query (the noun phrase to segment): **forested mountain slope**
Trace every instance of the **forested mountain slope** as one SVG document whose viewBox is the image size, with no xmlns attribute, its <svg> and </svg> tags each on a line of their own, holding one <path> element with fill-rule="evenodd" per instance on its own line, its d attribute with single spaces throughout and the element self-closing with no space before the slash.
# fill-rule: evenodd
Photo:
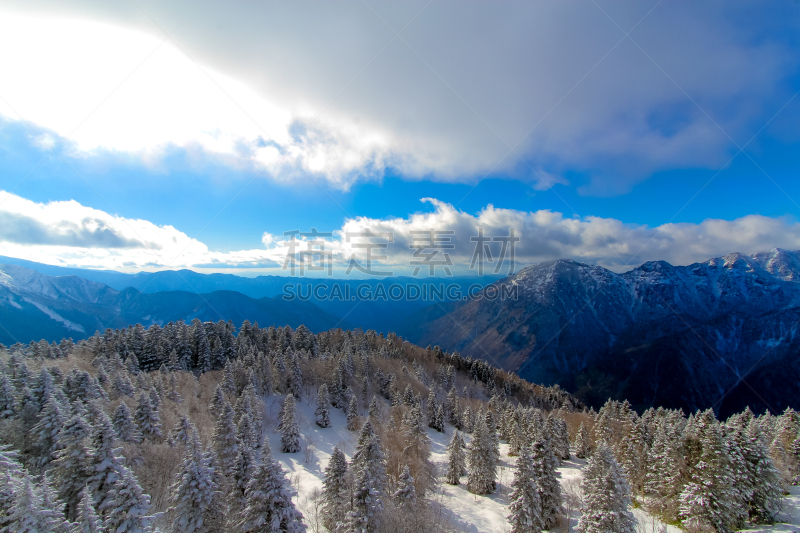
<svg viewBox="0 0 800 533">
<path fill-rule="evenodd" d="M 800 253 L 778 249 L 753 256 L 733 254 L 684 267 L 675 267 L 665 262 L 650 262 L 623 274 L 568 260 L 559 260 L 528 267 L 494 285 L 517 293 L 517 299 L 481 299 L 464 303 L 432 320 L 409 321 L 403 331 L 417 344 L 436 344 L 475 357 L 482 357 L 537 382 L 558 383 L 591 402 L 602 402 L 610 395 L 628 399 L 637 406 L 662 405 L 692 409 L 730 405 L 725 395 L 744 378 L 757 393 L 738 387 L 731 408 L 747 405 L 780 409 L 798 400 L 797 384 L 800 380 L 798 307 L 800 303 Z M 781 384 L 790 384 L 790 389 L 777 389 L 767 375 L 782 376 Z"/>
</svg>

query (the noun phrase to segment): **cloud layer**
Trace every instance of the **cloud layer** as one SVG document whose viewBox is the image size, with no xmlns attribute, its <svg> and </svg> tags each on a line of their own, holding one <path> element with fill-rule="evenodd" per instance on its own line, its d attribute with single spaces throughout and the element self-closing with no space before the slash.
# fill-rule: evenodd
<svg viewBox="0 0 800 533">
<path fill-rule="evenodd" d="M 334 276 L 344 276 L 351 258 L 365 268 L 367 255 L 386 257 L 374 263 L 375 270 L 401 275 L 413 275 L 415 264 L 429 255 L 435 263 L 448 254 L 454 275 L 477 275 L 470 267 L 481 234 L 486 238 L 510 236 L 512 230 L 519 239 L 515 247 L 515 269 L 548 259 L 569 258 L 623 272 L 651 259 L 684 265 L 733 252 L 751 253 L 778 247 L 800 250 L 800 223 L 789 219 L 750 215 L 732 221 L 708 219 L 699 224 L 666 224 L 653 228 L 600 217 L 571 218 L 548 210 L 527 212 L 487 207 L 476 214 L 465 213 L 435 199 L 424 199 L 436 208 L 431 212 L 383 220 L 360 217 L 346 220 L 341 228 L 332 228 L 328 238 L 297 236 L 293 244 L 288 236 L 265 233 L 260 248 L 229 252 L 216 252 L 172 226 L 158 226 L 148 221 L 122 218 L 70 201 L 41 204 L 1 191 L 0 198 L 9 197 L 0 207 L 0 245 L 3 255 L 66 266 L 112 269 L 129 272 L 184 268 L 207 272 L 290 274 L 284 268 L 288 253 L 299 263 L 310 260 L 315 265 L 331 263 Z M 491 273 L 502 253 L 502 241 L 486 241 L 492 260 L 485 256 L 485 273 Z M 442 251 L 434 257 L 430 246 L 420 247 L 429 231 L 434 230 Z M 382 245 L 368 250 L 366 243 Z M 419 274 L 426 275 L 429 270 L 426 266 Z M 441 266 L 434 273 L 444 275 Z M 507 272 L 507 260 L 501 272 Z M 325 274 L 316 270 L 312 275 Z"/>
<path fill-rule="evenodd" d="M 94 4 L 43 0 L 33 14 L 27 2 L 8 0 L 0 17 L 0 47 L 14 52 L 0 57 L 0 113 L 15 120 L 20 117 L 42 128 L 41 145 L 70 135 L 70 147 L 81 155 L 103 150 L 132 152 L 154 161 L 169 146 L 212 153 L 233 165 L 251 165 L 278 179 L 290 180 L 307 172 L 343 189 L 359 180 L 378 180 L 388 166 L 409 179 L 428 178 L 446 181 L 474 181 L 489 173 L 510 174 L 542 188 L 564 181 L 564 173 L 581 170 L 594 177 L 584 190 L 593 194 L 619 194 L 658 169 L 721 166 L 733 145 L 727 134 L 743 144 L 789 97 L 784 81 L 797 72 L 799 53 L 786 30 L 797 27 L 797 10 L 762 15 L 761 6 L 741 2 L 700 3 L 678 2 L 644 3 L 402 3 L 277 4 L 204 2 L 195 12 L 196 2 Z M 180 24 L 171 41 L 163 39 Z"/>
</svg>

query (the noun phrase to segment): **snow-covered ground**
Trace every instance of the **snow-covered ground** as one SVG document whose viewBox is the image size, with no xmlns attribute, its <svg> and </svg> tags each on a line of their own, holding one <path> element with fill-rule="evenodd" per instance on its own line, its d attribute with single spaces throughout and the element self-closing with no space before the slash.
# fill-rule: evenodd
<svg viewBox="0 0 800 533">
<path fill-rule="evenodd" d="M 359 434 L 346 430 L 346 417 L 340 410 L 332 408 L 330 412 L 332 428 L 319 428 L 314 421 L 315 402 L 305 398 L 297 404 L 298 419 L 303 441 L 301 452 L 293 454 L 281 453 L 280 435 L 274 430 L 283 397 L 272 396 L 266 399 L 267 436 L 274 456 L 282 465 L 293 487 L 298 492 L 295 502 L 305 517 L 311 533 L 323 530 L 313 528 L 314 515 L 313 492 L 321 489 L 325 470 L 335 445 L 339 447 L 350 460 Z M 508 444 L 500 443 L 501 460 L 498 469 L 497 490 L 491 495 L 477 496 L 467 491 L 466 477 L 462 478 L 462 484 L 457 486 L 441 483 L 436 493 L 427 495 L 443 505 L 453 525 L 467 533 L 504 533 L 510 530 L 506 519 L 508 498 L 516 457 L 508 457 Z M 770 526 L 761 526 L 743 530 L 749 533 L 800 533 L 800 487 L 792 487 L 790 496 L 785 499 L 785 506 L 780 515 L 781 523 Z M 429 428 L 428 433 L 431 440 L 431 461 L 439 467 L 440 474 L 444 472 L 447 462 L 446 448 L 452 435 L 450 427 L 444 435 Z M 570 484 L 579 483 L 585 461 L 575 458 L 564 462 L 558 470 L 563 493 L 568 493 Z M 638 531 L 642 533 L 662 533 L 663 524 L 641 509 L 635 509 L 634 514 L 639 522 Z M 580 513 L 575 509 L 571 514 L 569 531 L 573 531 Z M 674 526 L 666 526 L 667 533 L 678 533 L 682 530 Z M 467 442 L 472 438 L 465 434 Z M 305 453 L 310 444 L 311 451 Z"/>
</svg>

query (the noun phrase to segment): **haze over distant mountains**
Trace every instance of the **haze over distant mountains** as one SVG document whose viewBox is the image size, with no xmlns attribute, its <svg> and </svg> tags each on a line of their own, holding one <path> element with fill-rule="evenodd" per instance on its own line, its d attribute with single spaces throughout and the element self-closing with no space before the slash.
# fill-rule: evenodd
<svg viewBox="0 0 800 533">
<path fill-rule="evenodd" d="M 734 253 L 692 265 L 676 267 L 662 261 L 650 262 L 623 274 L 569 260 L 555 260 L 526 268 L 494 285 L 517 289 L 517 299 L 430 302 L 426 301 L 284 301 L 281 296 L 287 278 L 272 276 L 248 278 L 222 274 L 205 275 L 189 271 L 129 274 L 61 268 L 13 260 L 34 269 L 0 264 L 0 343 L 85 336 L 105 327 L 121 327 L 138 322 L 146 325 L 183 319 L 232 320 L 237 326 L 245 319 L 262 324 L 304 324 L 316 332 L 334 327 L 358 327 L 396 333 L 422 346 L 433 344 L 502 366 L 531 381 L 561 385 L 592 405 L 612 396 L 628 399 L 638 407 L 661 405 L 691 409 L 713 406 L 724 413 L 744 407 L 781 409 L 800 396 L 800 252 L 776 249 L 750 256 Z M 383 280 L 345 280 L 340 283 L 382 285 L 420 280 L 391 278 Z M 444 279 L 465 289 L 475 278 Z M 332 282 L 304 279 L 302 283 Z"/>
</svg>

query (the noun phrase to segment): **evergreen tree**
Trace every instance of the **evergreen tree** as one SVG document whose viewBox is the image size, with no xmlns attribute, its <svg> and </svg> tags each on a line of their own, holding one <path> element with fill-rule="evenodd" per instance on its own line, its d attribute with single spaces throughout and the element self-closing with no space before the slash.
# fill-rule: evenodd
<svg viewBox="0 0 800 533">
<path fill-rule="evenodd" d="M 452 485 L 460 485 L 460 477 L 466 473 L 466 456 L 463 438 L 460 433 L 456 430 L 447 449 L 448 455 L 448 467 L 446 475 L 446 482 Z"/>
<path fill-rule="evenodd" d="M 40 416 L 39 422 L 32 428 L 32 432 L 34 440 L 34 447 L 36 451 L 36 459 L 35 464 L 40 467 L 43 467 L 53 459 L 56 453 L 61 447 L 59 440 L 59 433 L 66 419 L 61 404 L 56 400 L 54 396 L 50 396 L 47 400 Z"/>
<path fill-rule="evenodd" d="M 280 426 L 282 450 L 285 453 L 296 453 L 300 451 L 300 436 L 299 427 L 296 414 L 295 398 L 290 394 L 286 398 L 283 405 L 283 412 Z"/>
<path fill-rule="evenodd" d="M 322 428 L 327 428 L 331 426 L 330 415 L 330 405 L 327 385 L 323 383 L 319 388 L 317 400 L 317 405 L 315 415 L 317 425 Z"/>
<path fill-rule="evenodd" d="M 630 509 L 631 504 L 629 487 L 610 449 L 602 444 L 599 449 L 594 453 L 584 469 L 582 488 L 584 495 L 584 504 L 581 509 L 582 514 L 577 527 L 578 533 L 636 533 L 636 521 Z"/>
<path fill-rule="evenodd" d="M 113 423 L 117 438 L 125 442 L 141 442 L 141 436 L 127 404 L 123 401 L 119 405 L 115 411 L 113 417 Z"/>
<path fill-rule="evenodd" d="M 245 446 L 254 450 L 257 448 L 259 440 L 255 430 L 252 416 L 248 413 L 244 413 L 240 418 L 238 426 L 237 435 L 239 440 L 240 446 Z"/>
<path fill-rule="evenodd" d="M 434 391 L 433 387 L 429 390 L 429 394 L 426 402 L 425 411 L 428 427 L 435 428 L 436 426 L 436 420 L 437 404 L 435 391 Z"/>
<path fill-rule="evenodd" d="M 3 531 L 18 533 L 36 533 L 53 532 L 63 529 L 63 516 L 59 521 L 50 510 L 45 508 L 43 504 L 41 492 L 35 485 L 31 477 L 25 475 L 15 496 L 13 504 L 4 518 L 5 527 Z"/>
<path fill-rule="evenodd" d="M 169 510 L 172 517 L 172 533 L 205 533 L 213 531 L 212 526 L 216 514 L 221 510 L 215 506 L 217 486 L 214 482 L 214 471 L 203 452 L 197 431 L 193 429 L 191 437 L 185 451 L 179 475 L 171 490 L 171 506 Z"/>
<path fill-rule="evenodd" d="M 8 378 L 5 373 L 0 372 L 0 419 L 5 419 L 14 416 L 18 409 L 15 394 L 12 383 Z"/>
<path fill-rule="evenodd" d="M 724 444 L 721 430 L 712 410 L 697 414 L 693 426 L 687 436 L 688 440 L 687 447 L 697 449 L 697 454 L 691 454 L 687 459 L 687 473 L 688 481 L 680 496 L 680 514 L 689 524 L 704 527 L 712 527 L 719 531 L 729 531 L 735 528 L 739 518 L 734 507 L 739 500 L 733 485 L 729 460 Z"/>
<path fill-rule="evenodd" d="M 237 435 L 238 429 L 234 420 L 235 416 L 234 410 L 230 403 L 226 400 L 215 426 L 213 437 L 214 448 L 217 455 L 219 465 L 221 469 L 221 474 L 227 478 L 231 476 L 234 465 L 239 451 L 240 443 Z"/>
<path fill-rule="evenodd" d="M 92 428 L 81 415 L 74 415 L 67 422 L 62 429 L 60 434 L 61 442 L 64 447 L 56 453 L 56 458 L 52 464 L 52 473 L 55 486 L 66 505 L 67 518 L 74 518 L 80 497 L 80 492 L 94 474 L 95 451 L 91 440 Z"/>
<path fill-rule="evenodd" d="M 510 515 L 507 517 L 511 525 L 511 533 L 541 533 L 543 525 L 541 514 L 541 503 L 539 487 L 536 480 L 532 456 L 527 446 L 523 446 L 520 451 L 516 466 L 514 477 L 511 485 L 512 489 L 509 499 L 509 507 Z"/>
<path fill-rule="evenodd" d="M 233 466 L 231 474 L 231 481 L 229 489 L 228 500 L 230 510 L 234 513 L 240 512 L 246 504 L 246 491 L 248 483 L 252 478 L 257 465 L 255 449 L 251 446 L 249 441 L 240 434 L 240 445 Z M 249 414 L 243 417 L 242 421 L 249 420 Z"/>
<path fill-rule="evenodd" d="M 186 445 L 190 442 L 192 434 L 195 430 L 194 426 L 186 415 L 181 415 L 180 419 L 170 433 L 168 441 L 171 446 L 180 445 Z"/>
<path fill-rule="evenodd" d="M 354 395 L 350 400 L 347 413 L 347 429 L 350 431 L 356 431 L 358 428 L 358 404 L 357 400 Z"/>
<path fill-rule="evenodd" d="M 77 518 L 73 525 L 72 533 L 105 533 L 105 528 L 102 523 L 95 510 L 90 490 L 87 485 L 81 492 L 80 500 L 77 511 Z"/>
<path fill-rule="evenodd" d="M 220 414 L 224 406 L 228 401 L 224 391 L 221 385 L 217 385 L 213 396 L 209 406 L 209 410 L 216 419 Z"/>
<path fill-rule="evenodd" d="M 367 532 L 371 533 L 377 530 L 380 522 L 380 514 L 383 509 L 383 501 L 386 485 L 385 460 L 378 436 L 374 431 L 372 422 L 369 418 L 362 427 L 357 446 L 350 465 L 354 475 L 355 489 L 351 499 L 351 511 L 347 514 L 346 525 L 346 531 Z"/>
<path fill-rule="evenodd" d="M 442 405 L 438 405 L 435 412 L 433 422 L 434 423 L 430 426 L 438 432 L 443 433 L 445 432 L 445 421 L 444 410 Z"/>
<path fill-rule="evenodd" d="M 542 508 L 540 513 L 545 529 L 550 529 L 558 523 L 562 508 L 561 492 L 556 470 L 559 460 L 552 452 L 548 440 L 543 434 L 535 441 L 531 450 L 533 462 L 533 467 L 539 487 Z"/>
<path fill-rule="evenodd" d="M 398 479 L 398 487 L 393 496 L 396 502 L 402 507 L 411 507 L 415 506 L 417 502 L 417 498 L 415 486 L 415 481 L 410 472 L 409 466 L 405 464 L 403 471 Z"/>
<path fill-rule="evenodd" d="M 468 449 L 467 457 L 468 465 L 468 490 L 475 494 L 489 494 L 495 490 L 496 482 L 496 456 L 493 440 L 486 425 L 485 420 L 481 417 L 477 422 L 473 433 L 473 437 Z"/>
<path fill-rule="evenodd" d="M 115 482 L 113 488 L 108 492 L 108 496 L 99 509 L 105 515 L 104 526 L 109 532 L 120 533 L 147 533 L 152 532 L 152 524 L 154 517 L 147 514 L 150 508 L 150 496 L 143 493 L 142 489 L 131 470 L 125 467 L 121 469 L 120 476 Z"/>
<path fill-rule="evenodd" d="M 575 456 L 582 459 L 588 458 L 591 454 L 592 445 L 588 430 L 582 421 L 575 438 Z"/>
<path fill-rule="evenodd" d="M 162 428 L 159 413 L 152 405 L 150 397 L 142 391 L 138 396 L 138 401 L 134 416 L 138 431 L 144 439 L 153 440 L 157 440 L 163 438 Z"/>
<path fill-rule="evenodd" d="M 783 490 L 779 471 L 774 465 L 760 435 L 760 431 L 756 423 L 752 420 L 743 436 L 746 442 L 744 447 L 743 456 L 747 470 L 748 485 L 750 486 L 748 505 L 748 511 L 750 519 L 753 523 L 761 523 L 770 524 L 774 522 L 781 507 L 781 501 Z"/>
<path fill-rule="evenodd" d="M 345 519 L 350 502 L 350 493 L 347 478 L 347 467 L 346 458 L 339 448 L 335 447 L 325 471 L 322 494 L 322 507 L 321 511 L 323 524 L 329 531 L 335 531 L 337 527 L 344 524 Z"/>
<path fill-rule="evenodd" d="M 70 533 L 70 524 L 65 518 L 65 504 L 58 496 L 57 492 L 50 484 L 47 473 L 42 475 L 40 490 L 42 501 L 43 512 L 51 521 L 53 533 Z"/>
<path fill-rule="evenodd" d="M 88 482 L 93 491 L 93 496 L 102 517 L 107 506 L 109 494 L 114 488 L 116 481 L 120 479 L 125 468 L 125 460 L 122 454 L 122 449 L 118 447 L 113 425 L 104 413 L 98 419 L 93 432 L 92 441 L 95 451 L 93 458 L 93 467 L 94 473 Z"/>
<path fill-rule="evenodd" d="M 273 459 L 267 442 L 264 442 L 261 461 L 248 484 L 245 493 L 246 504 L 239 516 L 236 530 L 244 533 L 268 531 L 273 532 L 302 533 L 306 531 L 302 515 L 295 507 L 292 501 L 292 493 L 288 487 L 284 473 L 278 462 Z"/>
</svg>

